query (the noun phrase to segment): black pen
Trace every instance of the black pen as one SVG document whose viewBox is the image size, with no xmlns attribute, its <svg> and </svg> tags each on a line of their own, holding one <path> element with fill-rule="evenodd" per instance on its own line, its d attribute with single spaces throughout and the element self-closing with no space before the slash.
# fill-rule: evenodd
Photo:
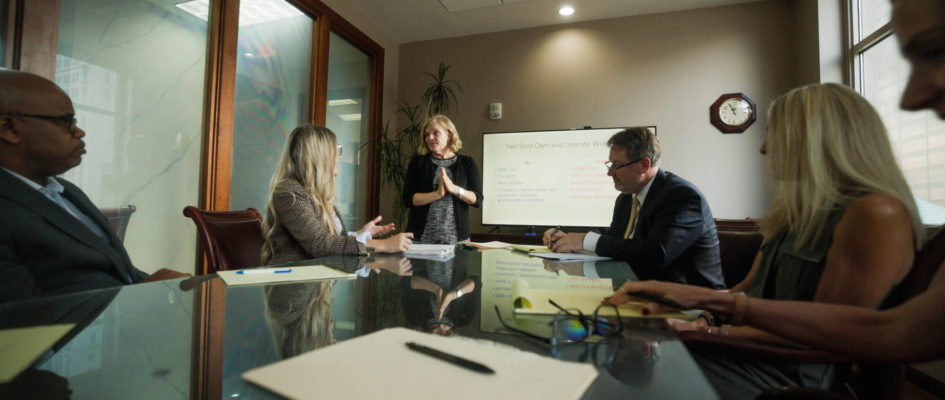
<svg viewBox="0 0 945 400">
<path fill-rule="evenodd" d="M 689 310 L 689 308 L 684 306 L 679 303 L 675 301 L 662 296 L 655 295 L 644 292 L 626 292 L 625 294 L 629 296 L 638 297 L 646 300 L 652 302 L 681 310 Z"/>
<path fill-rule="evenodd" d="M 408 342 L 404 344 L 410 349 L 435 358 L 442 360 L 467 369 L 486 374 L 494 374 L 495 372 L 485 365 L 431 348 L 422 345 L 414 342 Z"/>
</svg>

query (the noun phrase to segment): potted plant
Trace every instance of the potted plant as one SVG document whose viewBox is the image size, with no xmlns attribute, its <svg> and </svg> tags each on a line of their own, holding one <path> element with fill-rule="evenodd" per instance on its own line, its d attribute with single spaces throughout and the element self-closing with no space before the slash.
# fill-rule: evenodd
<svg viewBox="0 0 945 400">
<path fill-rule="evenodd" d="M 394 214 L 390 217 L 398 227 L 406 227 L 407 209 L 401 198 L 407 166 L 410 160 L 416 153 L 417 148 L 421 143 L 421 125 L 428 116 L 439 114 L 449 115 L 450 108 L 458 109 L 456 91 L 463 92 L 458 81 L 446 79 L 450 66 L 441 61 L 435 73 L 423 73 L 429 83 L 421 95 L 419 105 L 413 105 L 403 102 L 397 104 L 396 114 L 403 117 L 405 125 L 394 133 L 389 130 L 389 121 L 381 131 L 381 140 L 376 144 L 380 162 L 380 179 L 382 187 L 391 190 L 394 194 Z"/>
</svg>

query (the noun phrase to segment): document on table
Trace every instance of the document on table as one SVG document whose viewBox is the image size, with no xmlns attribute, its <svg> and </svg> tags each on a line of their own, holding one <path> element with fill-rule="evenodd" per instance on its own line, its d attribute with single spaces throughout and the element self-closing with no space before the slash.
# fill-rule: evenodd
<svg viewBox="0 0 945 400">
<path fill-rule="evenodd" d="M 455 249 L 455 245 L 429 244 L 411 244 L 408 250 L 404 252 L 404 255 L 409 257 L 414 256 L 425 256 L 442 257 L 444 258 L 451 254 L 454 254 Z"/>
<path fill-rule="evenodd" d="M 595 253 L 586 252 L 578 253 L 564 253 L 542 252 L 530 252 L 529 255 L 546 259 L 561 261 L 592 261 L 609 260 L 613 258 L 607 257 L 600 256 Z"/>
<path fill-rule="evenodd" d="M 313 265 L 305 266 L 294 265 L 280 268 L 264 268 L 222 271 L 218 271 L 217 274 L 229 286 L 249 285 L 260 284 L 286 282 L 319 280 L 328 279 L 354 279 L 358 276 L 353 273 L 348 273 L 336 270 L 323 265 Z"/>
<path fill-rule="evenodd" d="M 528 253 L 537 252 L 552 252 L 547 246 L 541 245 L 517 244 L 512 244 L 499 241 L 492 241 L 490 242 L 479 243 L 473 242 L 468 242 L 467 244 L 478 248 L 482 250 L 487 249 L 507 249 L 520 251 Z"/>
<path fill-rule="evenodd" d="M 525 279 L 515 279 L 512 286 L 512 295 L 515 314 L 532 315 L 556 315 L 562 311 L 548 302 L 549 298 L 565 309 L 577 309 L 586 315 L 593 315 L 604 298 L 609 297 L 614 291 L 610 289 L 532 289 Z M 640 312 L 644 302 L 628 302 L 619 306 L 617 310 L 621 317 L 639 317 L 691 319 L 689 315 L 678 313 L 672 313 L 654 314 L 645 316 Z M 614 309 L 610 307 L 602 307 L 597 315 L 604 316 L 615 316 Z"/>
<path fill-rule="evenodd" d="M 263 367 L 245 372 L 242 378 L 290 399 L 382 399 L 415 397 L 423 398 L 436 396 L 451 400 L 512 398 L 552 400 L 578 399 L 599 374 L 591 364 L 566 362 L 487 341 L 455 337 L 441 337 L 404 328 L 392 328 L 348 340 Z M 482 364 L 495 371 L 494 375 L 479 373 L 406 348 L 406 342 L 414 342 L 430 348 Z"/>
<path fill-rule="evenodd" d="M 0 330 L 0 361 L 0 383 L 11 381 L 61 338 L 74 328 L 76 324 L 60 324 L 54 325 L 6 329 Z"/>
</svg>

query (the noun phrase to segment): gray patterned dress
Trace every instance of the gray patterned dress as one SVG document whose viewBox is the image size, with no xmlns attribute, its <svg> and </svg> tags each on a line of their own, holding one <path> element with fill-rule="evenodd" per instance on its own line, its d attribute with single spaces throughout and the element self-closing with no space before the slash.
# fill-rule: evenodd
<svg viewBox="0 0 945 400">
<path fill-rule="evenodd" d="M 431 203 L 426 223 L 427 228 L 417 243 L 434 244 L 452 244 L 457 243 L 454 206 L 450 193 Z M 434 164 L 439 168 L 445 168 L 448 177 L 453 178 L 450 168 L 459 158 L 455 156 L 449 159 L 443 159 L 431 158 Z M 433 186 L 438 187 L 440 179 L 440 173 L 438 172 L 433 175 Z"/>
</svg>

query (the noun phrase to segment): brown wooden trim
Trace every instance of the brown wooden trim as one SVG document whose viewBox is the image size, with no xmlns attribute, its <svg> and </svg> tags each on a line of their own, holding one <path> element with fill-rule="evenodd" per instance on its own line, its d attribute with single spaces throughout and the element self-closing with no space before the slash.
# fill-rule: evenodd
<svg viewBox="0 0 945 400">
<path fill-rule="evenodd" d="M 372 56 L 371 86 L 371 108 L 368 123 L 368 145 L 367 163 L 368 169 L 365 207 L 366 217 L 370 219 L 379 214 L 380 192 L 380 167 L 379 156 L 376 150 L 378 146 L 372 145 L 381 141 L 382 114 L 383 100 L 384 54 L 383 48 L 379 48 Z"/>
<path fill-rule="evenodd" d="M 15 28 L 20 35 L 14 42 L 14 68 L 39 75 L 51 80 L 55 79 L 55 71 L 59 23 L 60 0 L 31 0 L 18 2 L 17 13 L 18 23 Z"/>
<path fill-rule="evenodd" d="M 383 52 L 383 48 L 356 27 L 319 0 L 294 0 L 298 7 L 317 18 L 324 17 L 330 20 L 330 29 L 337 32 L 357 46 L 372 55 L 378 52 Z"/>
<path fill-rule="evenodd" d="M 238 31 L 239 0 L 212 1 L 209 28 L 205 87 L 203 153 L 201 172 L 201 187 L 199 203 L 200 208 L 213 211 L 226 211 L 229 207 L 232 155 L 234 104 Z"/>
<path fill-rule="evenodd" d="M 312 94 L 313 120 L 315 124 L 325 126 L 327 118 L 327 89 L 329 57 L 329 47 L 332 22 L 328 17 L 321 16 L 316 18 L 316 28 L 314 33 L 313 50 L 313 61 L 312 66 L 313 78 L 312 83 L 313 87 Z"/>
<path fill-rule="evenodd" d="M 23 28 L 23 17 L 22 13 L 24 0 L 10 0 L 7 9 L 6 31 L 2 32 L 6 45 L 4 51 L 4 59 L 3 68 L 19 69 Z"/>
<path fill-rule="evenodd" d="M 198 283 L 194 295 L 193 331 L 191 371 L 191 399 L 217 399 L 222 398 L 223 340 L 225 325 L 225 316 L 226 294 L 225 285 L 221 280 L 214 277 L 210 280 Z M 201 279 L 204 277 L 194 277 L 193 279 Z"/>
</svg>

